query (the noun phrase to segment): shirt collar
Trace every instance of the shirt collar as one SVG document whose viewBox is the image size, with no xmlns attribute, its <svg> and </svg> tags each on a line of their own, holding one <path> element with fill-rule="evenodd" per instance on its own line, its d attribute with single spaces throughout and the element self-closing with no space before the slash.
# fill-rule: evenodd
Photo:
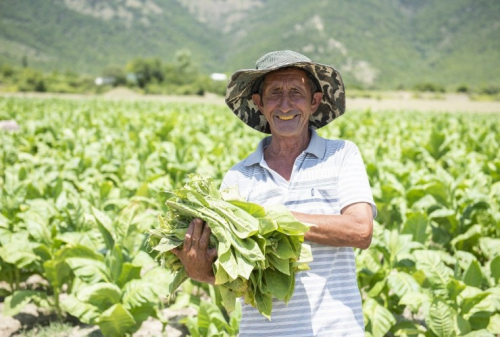
<svg viewBox="0 0 500 337">
<path fill-rule="evenodd" d="M 326 140 L 318 135 L 314 129 L 310 129 L 311 133 L 311 139 L 308 146 L 304 152 L 309 153 L 315 156 L 319 159 L 323 159 L 325 154 L 326 144 L 325 145 Z M 256 150 L 247 157 L 244 162 L 244 166 L 251 166 L 259 163 L 263 160 L 264 150 L 270 143 L 272 136 L 268 136 L 261 140 L 258 145 Z"/>
</svg>

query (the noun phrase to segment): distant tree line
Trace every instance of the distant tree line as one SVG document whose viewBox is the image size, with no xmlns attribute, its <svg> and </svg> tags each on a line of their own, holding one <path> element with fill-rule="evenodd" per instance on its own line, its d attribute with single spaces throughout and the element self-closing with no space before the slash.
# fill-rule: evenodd
<svg viewBox="0 0 500 337">
<path fill-rule="evenodd" d="M 75 73 L 71 71 L 46 73 L 29 67 L 27 57 L 22 58 L 21 67 L 17 67 L 7 64 L 0 64 L 0 90 L 4 91 L 74 93 L 102 93 L 114 87 L 124 86 L 143 93 L 150 94 L 179 95 L 203 95 L 207 93 L 225 94 L 227 80 L 214 80 L 210 75 L 201 73 L 196 65 L 192 62 L 191 53 L 187 50 L 177 51 L 174 62 L 167 63 L 158 58 L 136 58 L 124 65 L 105 68 L 98 78 Z M 472 88 L 465 84 L 458 84 L 454 91 L 460 93 L 464 93 L 475 96 L 484 95 L 500 100 L 500 87 L 492 85 L 486 85 L 480 88 Z M 438 94 L 447 92 L 444 86 L 432 83 L 421 83 L 407 89 L 416 92 L 433 92 Z M 396 90 L 406 90 L 402 85 Z M 356 89 L 355 85 L 350 87 Z"/>
<path fill-rule="evenodd" d="M 126 65 L 122 67 L 107 67 L 99 77 L 92 77 L 75 73 L 70 71 L 45 73 L 29 67 L 25 57 L 22 61 L 22 67 L 17 67 L 7 64 L 0 65 L 0 90 L 4 91 L 74 93 L 99 93 L 104 92 L 114 87 L 125 86 L 149 94 L 184 95 L 203 95 L 208 92 L 225 95 L 226 81 L 214 81 L 209 75 L 201 73 L 192 61 L 190 51 L 182 50 L 177 53 L 174 63 L 164 63 L 160 58 L 137 58 L 132 60 Z"/>
</svg>

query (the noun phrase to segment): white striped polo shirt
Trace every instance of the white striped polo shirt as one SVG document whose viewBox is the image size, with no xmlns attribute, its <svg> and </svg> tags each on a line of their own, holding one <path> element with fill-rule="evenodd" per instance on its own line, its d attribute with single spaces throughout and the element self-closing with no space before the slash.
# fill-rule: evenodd
<svg viewBox="0 0 500 337">
<path fill-rule="evenodd" d="M 357 202 L 366 202 L 371 204 L 375 217 L 376 209 L 362 158 L 356 144 L 345 140 L 329 140 L 321 138 L 315 131 L 311 130 L 312 135 L 308 148 L 296 159 L 289 182 L 267 166 L 263 156 L 263 151 L 270 143 L 271 137 L 264 138 L 259 144 L 257 150 L 228 171 L 222 182 L 221 189 L 237 186 L 242 197 L 248 201 L 262 205 L 283 204 L 293 211 L 314 214 L 339 214 L 344 207 Z M 364 326 L 360 293 L 357 285 L 354 249 L 347 247 L 336 247 L 326 246 L 307 241 L 311 246 L 314 260 L 310 265 L 311 270 L 296 273 L 296 284 L 293 296 L 287 305 L 282 301 L 274 299 L 270 321 L 251 306 L 243 304 L 243 311 L 240 326 L 240 336 L 364 336 Z"/>
</svg>

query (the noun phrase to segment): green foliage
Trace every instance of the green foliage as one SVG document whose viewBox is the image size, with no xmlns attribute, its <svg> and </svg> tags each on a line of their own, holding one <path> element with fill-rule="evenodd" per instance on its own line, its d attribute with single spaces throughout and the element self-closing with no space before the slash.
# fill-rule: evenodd
<svg viewBox="0 0 500 337">
<path fill-rule="evenodd" d="M 135 58 L 173 60 L 178 50 L 191 49 L 193 61 L 204 75 L 214 72 L 232 72 L 238 69 L 251 68 L 259 57 L 272 50 L 292 49 L 303 52 L 318 62 L 335 65 L 341 72 L 349 88 L 378 89 L 412 88 L 420 83 L 431 83 L 438 88 L 454 91 L 458 83 L 464 83 L 473 91 L 478 91 L 482 85 L 498 87 L 500 75 L 497 61 L 500 57 L 498 18 L 500 14 L 500 4 L 496 1 L 457 0 L 450 4 L 440 1 L 415 1 L 403 0 L 378 2 L 365 0 L 341 1 L 305 1 L 293 0 L 239 2 L 194 2 L 170 0 L 152 0 L 143 6 L 136 6 L 133 2 L 111 1 L 101 4 L 92 1 L 76 5 L 71 2 L 39 2 L 4 0 L 0 3 L 0 62 L 20 66 L 25 63 L 30 67 L 50 71 L 67 69 L 97 76 L 106 67 L 123 65 Z"/>
<path fill-rule="evenodd" d="M 213 177 L 216 186 L 229 168 L 252 151 L 262 136 L 244 125 L 228 109 L 219 106 L 149 102 L 115 102 L 99 100 L 76 100 L 0 98 L 0 119 L 15 119 L 20 125 L 20 131 L 0 133 L 0 282 L 0 295 L 4 298 L 4 309 L 14 315 L 29 302 L 53 310 L 63 317 L 69 312 L 83 322 L 92 322 L 110 334 L 131 333 L 149 316 L 163 318 L 159 313 L 172 276 L 157 266 L 144 244 L 147 230 L 157 226 L 156 215 L 167 212 L 164 192 L 182 188 L 192 173 Z M 367 333 L 372 336 L 393 335 L 443 336 L 448 335 L 490 336 L 500 333 L 500 162 L 498 158 L 500 117 L 496 114 L 393 112 L 349 111 L 346 115 L 318 131 L 323 137 L 350 139 L 361 148 L 378 210 L 370 249 L 357 252 L 358 281 L 364 300 L 363 310 Z M 209 297 L 212 304 L 203 304 L 202 316 L 185 319 L 192 335 L 203 327 L 203 334 L 235 334 L 238 317 L 224 311 L 221 295 L 186 281 L 171 306 L 176 309 L 185 306 L 197 308 Z M 36 288 L 27 288 L 25 281 L 34 273 L 46 280 Z"/>
<path fill-rule="evenodd" d="M 444 87 L 436 84 L 430 83 L 419 83 L 421 84 L 416 84 L 413 89 L 417 91 L 430 92 L 439 92 L 443 93 L 446 91 Z"/>
<path fill-rule="evenodd" d="M 289 302 L 294 290 L 296 272 L 309 269 L 307 263 L 312 261 L 310 246 L 303 243 L 304 233 L 308 231 L 309 227 L 297 221 L 284 206 L 263 207 L 240 200 L 238 191 L 227 191 L 219 192 L 212 179 L 192 174 L 190 180 L 183 188 L 171 191 L 172 197 L 166 203 L 169 209 L 165 217 L 159 216 L 159 228 L 151 229 L 148 242 L 152 249 L 158 252 L 157 257 L 166 268 L 176 273 L 175 280 L 170 286 L 172 294 L 187 277 L 185 270 L 177 256 L 170 251 L 174 248 L 181 248 L 190 222 L 195 217 L 200 218 L 210 224 L 211 233 L 209 248 L 216 248 L 218 257 L 215 261 L 213 267 L 217 289 L 222 294 L 222 303 L 227 311 L 231 312 L 235 309 L 237 298 L 244 297 L 245 302 L 257 308 L 260 313 L 270 319 L 273 297 Z"/>
<path fill-rule="evenodd" d="M 16 68 L 4 63 L 0 69 L 0 83 L 6 86 L 5 91 L 40 92 L 75 93 L 101 93 L 118 86 L 126 86 L 137 89 L 147 94 L 180 95 L 203 95 L 207 92 L 224 95 L 226 88 L 226 81 L 214 81 L 206 75 L 200 73 L 192 61 L 190 51 L 182 50 L 177 53 L 175 63 L 164 63 L 158 58 L 135 58 L 122 68 L 118 67 L 106 67 L 102 73 L 103 84 L 96 83 L 90 78 L 68 71 L 61 73 L 56 71 L 52 73 L 46 73 L 30 68 Z"/>
<path fill-rule="evenodd" d="M 396 115 L 385 111 L 383 120 L 376 114 L 359 115 L 364 126 L 354 129 L 343 124 L 337 125 L 333 134 L 358 140 L 358 145 L 368 138 L 370 130 L 375 130 L 385 138 L 361 145 L 379 213 L 375 225 L 373 243 L 369 249 L 358 253 L 357 260 L 359 270 L 358 281 L 367 298 L 363 305 L 368 331 L 372 336 L 403 335 L 455 336 L 470 334 L 492 336 L 495 332 L 495 318 L 499 311 L 498 280 L 495 269 L 500 253 L 496 247 L 498 243 L 496 238 L 500 235 L 499 180 L 495 173 L 497 168 L 489 162 L 496 162 L 499 140 L 497 132 L 498 115 L 483 116 L 458 114 L 446 115 L 419 114 L 418 122 L 406 115 Z M 374 324 L 372 319 L 378 304 L 391 314 L 393 320 L 379 319 Z"/>
<path fill-rule="evenodd" d="M 94 92 L 96 89 L 92 79 L 69 71 L 62 73 L 56 71 L 51 73 L 43 73 L 32 68 L 24 68 L 14 67 L 4 64 L 0 71 L 0 81 L 6 88 L 3 90 L 10 91 L 33 92 L 46 92 L 69 93 L 83 93 Z"/>
</svg>

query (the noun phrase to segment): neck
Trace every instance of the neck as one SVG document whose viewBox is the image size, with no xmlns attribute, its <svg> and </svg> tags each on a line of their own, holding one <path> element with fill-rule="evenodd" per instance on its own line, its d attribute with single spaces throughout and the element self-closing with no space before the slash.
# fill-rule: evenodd
<svg viewBox="0 0 500 337">
<path fill-rule="evenodd" d="M 265 159 L 279 158 L 286 161 L 294 161 L 308 146 L 310 141 L 311 135 L 310 131 L 308 130 L 297 137 L 281 137 L 273 135 L 271 141 L 270 145 L 266 148 L 265 153 Z"/>
</svg>

